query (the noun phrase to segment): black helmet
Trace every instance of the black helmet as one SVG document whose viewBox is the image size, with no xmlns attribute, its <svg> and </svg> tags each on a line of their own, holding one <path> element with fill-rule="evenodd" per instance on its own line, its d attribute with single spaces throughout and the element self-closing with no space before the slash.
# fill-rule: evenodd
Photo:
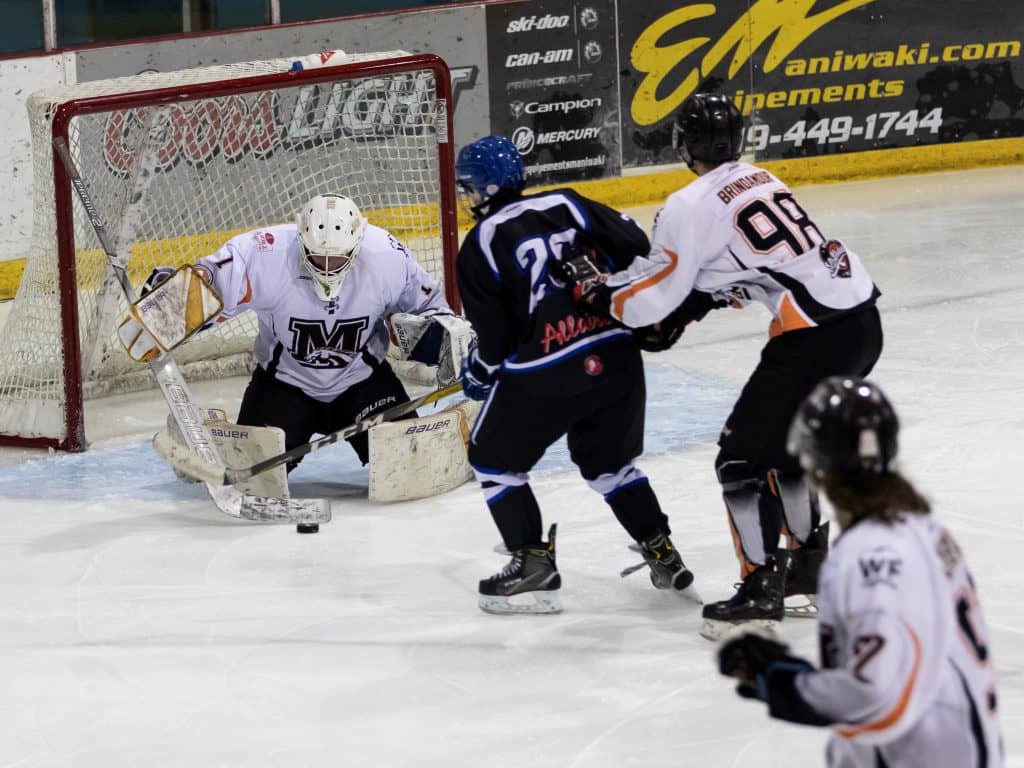
<svg viewBox="0 0 1024 768">
<path fill-rule="evenodd" d="M 681 151 L 685 162 L 692 169 L 694 161 L 717 164 L 736 160 L 741 155 L 743 136 L 743 119 L 738 109 L 726 95 L 718 93 L 695 93 L 686 99 L 677 115 L 673 128 L 673 147 Z"/>
<path fill-rule="evenodd" d="M 802 468 L 809 472 L 824 472 L 857 470 L 881 473 L 887 471 L 897 452 L 898 419 L 890 403 L 882 391 L 872 383 L 856 376 L 836 376 L 821 381 L 799 407 L 789 432 L 787 446 L 789 453 L 798 458 Z"/>
</svg>

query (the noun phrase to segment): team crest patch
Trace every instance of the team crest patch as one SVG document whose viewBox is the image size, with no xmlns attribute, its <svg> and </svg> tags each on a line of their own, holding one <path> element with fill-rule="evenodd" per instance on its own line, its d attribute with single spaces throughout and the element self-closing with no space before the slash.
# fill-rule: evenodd
<svg viewBox="0 0 1024 768">
<path fill-rule="evenodd" d="M 274 235 L 269 232 L 257 232 L 254 234 L 254 238 L 256 245 L 256 249 L 261 252 L 264 252 L 272 250 L 275 240 Z"/>
<path fill-rule="evenodd" d="M 584 359 L 584 369 L 587 374 L 593 376 L 599 375 L 603 370 L 603 365 L 601 359 L 595 355 L 590 355 Z"/>
<path fill-rule="evenodd" d="M 849 257 L 845 247 L 838 240 L 830 240 L 821 244 L 819 251 L 823 263 L 828 267 L 832 278 L 851 278 L 851 271 Z"/>
</svg>

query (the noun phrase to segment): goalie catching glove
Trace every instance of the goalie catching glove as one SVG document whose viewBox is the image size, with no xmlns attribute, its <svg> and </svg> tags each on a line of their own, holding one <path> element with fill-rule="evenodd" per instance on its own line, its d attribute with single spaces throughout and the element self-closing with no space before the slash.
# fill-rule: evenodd
<svg viewBox="0 0 1024 768">
<path fill-rule="evenodd" d="M 437 366 L 436 380 L 439 387 L 443 387 L 456 381 L 468 355 L 470 346 L 475 337 L 472 327 L 467 321 L 450 313 L 436 310 L 429 310 L 422 314 L 395 313 L 389 318 L 392 340 L 401 360 L 406 360 L 425 366 Z"/>
<path fill-rule="evenodd" d="M 176 270 L 169 267 L 158 267 L 150 275 L 141 290 L 141 297 L 130 308 L 130 312 L 118 329 L 118 335 L 129 356 L 139 362 L 148 362 L 173 349 L 204 328 L 221 313 L 223 306 L 219 296 L 193 265 L 186 265 Z"/>
</svg>

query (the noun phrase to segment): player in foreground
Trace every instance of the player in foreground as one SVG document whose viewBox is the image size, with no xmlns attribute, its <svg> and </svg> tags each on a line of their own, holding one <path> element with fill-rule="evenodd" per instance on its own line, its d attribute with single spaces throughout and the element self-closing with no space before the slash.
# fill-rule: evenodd
<svg viewBox="0 0 1024 768">
<path fill-rule="evenodd" d="M 222 321 L 252 309 L 258 316 L 259 329 L 254 348 L 257 364 L 243 397 L 237 421 L 243 425 L 280 427 L 288 450 L 308 441 L 314 433 L 327 434 L 410 399 L 386 359 L 389 342 L 388 322 L 408 340 L 412 358 L 438 365 L 441 384 L 456 380 L 471 333 L 467 322 L 453 315 L 434 280 L 419 266 L 411 252 L 386 230 L 368 223 L 350 198 L 332 194 L 315 196 L 297 213 L 295 223 L 265 227 L 233 237 L 215 253 L 198 261 L 190 279 L 210 285 L 224 305 L 214 321 Z M 161 346 L 146 328 L 143 299 L 118 332 L 131 357 L 143 362 L 161 353 Z M 156 299 L 162 287 L 173 301 L 171 268 L 159 268 L 150 276 L 142 293 Z M 368 462 L 368 438 L 365 432 L 348 441 L 363 464 Z M 187 319 L 194 331 L 199 321 Z M 186 279 L 182 294 L 191 290 Z"/>
<path fill-rule="evenodd" d="M 836 768 L 935 766 L 955 768 L 997 768 L 1004 764 L 991 650 L 986 623 L 964 555 L 951 534 L 930 515 L 929 505 L 892 465 L 897 452 L 898 418 L 878 386 L 855 377 L 832 377 L 820 383 L 800 407 L 790 431 L 789 446 L 814 485 L 822 489 L 834 507 L 842 534 L 829 554 L 821 573 L 819 603 L 821 670 L 790 654 L 786 645 L 750 632 L 726 641 L 717 653 L 721 673 L 737 679 L 739 694 L 767 702 L 770 716 L 802 724 L 833 726 L 827 764 Z"/>
<path fill-rule="evenodd" d="M 673 140 L 698 179 L 670 196 L 655 220 L 650 256 L 635 260 L 628 270 L 605 277 L 583 260 L 572 263 L 579 300 L 631 328 L 658 322 L 669 340 L 677 339 L 687 323 L 701 318 L 713 308 L 759 301 L 773 313 L 770 338 L 723 428 L 715 464 L 740 565 L 741 584 L 732 598 L 703 606 L 705 637 L 715 638 L 736 623 L 751 621 L 770 626 L 783 618 L 785 595 L 815 595 L 818 572 L 828 546 L 827 526 L 821 526 L 816 495 L 807 488 L 799 466 L 785 451 L 786 431 L 798 404 L 821 378 L 836 374 L 868 374 L 879 357 L 882 345 L 881 323 L 875 303 L 879 293 L 860 259 L 837 240 L 827 238 L 797 202 L 792 192 L 769 171 L 740 162 L 743 118 L 725 95 L 698 92 L 685 101 L 677 118 Z M 793 553 L 776 556 L 781 532 L 786 534 Z"/>
<path fill-rule="evenodd" d="M 555 525 L 544 542 L 540 509 L 528 482 L 528 473 L 553 442 L 567 434 L 570 456 L 591 488 L 602 495 L 625 530 L 638 544 L 656 588 L 685 591 L 694 579 L 671 542 L 669 524 L 645 475 L 633 462 L 642 452 L 646 392 L 641 355 L 633 334 L 612 321 L 579 310 L 564 285 L 555 281 L 549 271 L 557 261 L 586 249 L 620 270 L 649 248 L 644 231 L 627 216 L 567 189 L 524 196 L 525 168 L 519 152 L 507 138 L 490 135 L 462 148 L 456 163 L 456 179 L 478 222 L 462 244 L 457 263 L 459 289 L 467 317 L 477 334 L 462 375 L 465 394 L 485 402 L 470 438 L 469 457 L 495 523 L 512 558 L 504 570 L 479 583 L 479 606 L 494 613 L 546 613 L 560 611 L 560 577 L 555 560 Z"/>
</svg>

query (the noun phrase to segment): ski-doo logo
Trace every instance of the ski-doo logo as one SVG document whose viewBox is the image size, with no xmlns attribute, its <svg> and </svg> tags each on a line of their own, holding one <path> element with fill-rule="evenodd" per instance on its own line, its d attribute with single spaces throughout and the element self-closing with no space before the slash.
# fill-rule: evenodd
<svg viewBox="0 0 1024 768">
<path fill-rule="evenodd" d="M 415 72 L 313 85 L 279 91 L 264 91 L 166 106 L 167 125 L 156 153 L 156 171 L 167 171 L 183 160 L 194 167 L 203 167 L 218 157 L 230 163 L 238 161 L 248 154 L 260 159 L 283 147 L 295 151 L 319 145 L 328 145 L 342 140 L 375 141 L 396 135 L 418 135 L 434 130 L 436 123 L 434 78 L 430 72 Z M 144 131 L 147 108 L 109 112 L 104 125 L 103 154 L 108 169 L 118 175 L 128 175 L 133 165 L 138 133 Z"/>
<path fill-rule="evenodd" d="M 524 16 L 514 20 L 509 21 L 505 33 L 510 34 L 537 30 L 560 29 L 564 28 L 569 25 L 570 15 L 562 15 L 556 16 L 549 13 L 539 17 L 535 15 L 529 16 Z"/>
<path fill-rule="evenodd" d="M 553 49 L 541 52 L 536 51 L 510 54 L 506 57 L 505 64 L 506 69 L 535 66 L 542 64 L 546 65 L 571 62 L 573 58 L 574 51 L 571 47 L 562 49 Z"/>
</svg>

